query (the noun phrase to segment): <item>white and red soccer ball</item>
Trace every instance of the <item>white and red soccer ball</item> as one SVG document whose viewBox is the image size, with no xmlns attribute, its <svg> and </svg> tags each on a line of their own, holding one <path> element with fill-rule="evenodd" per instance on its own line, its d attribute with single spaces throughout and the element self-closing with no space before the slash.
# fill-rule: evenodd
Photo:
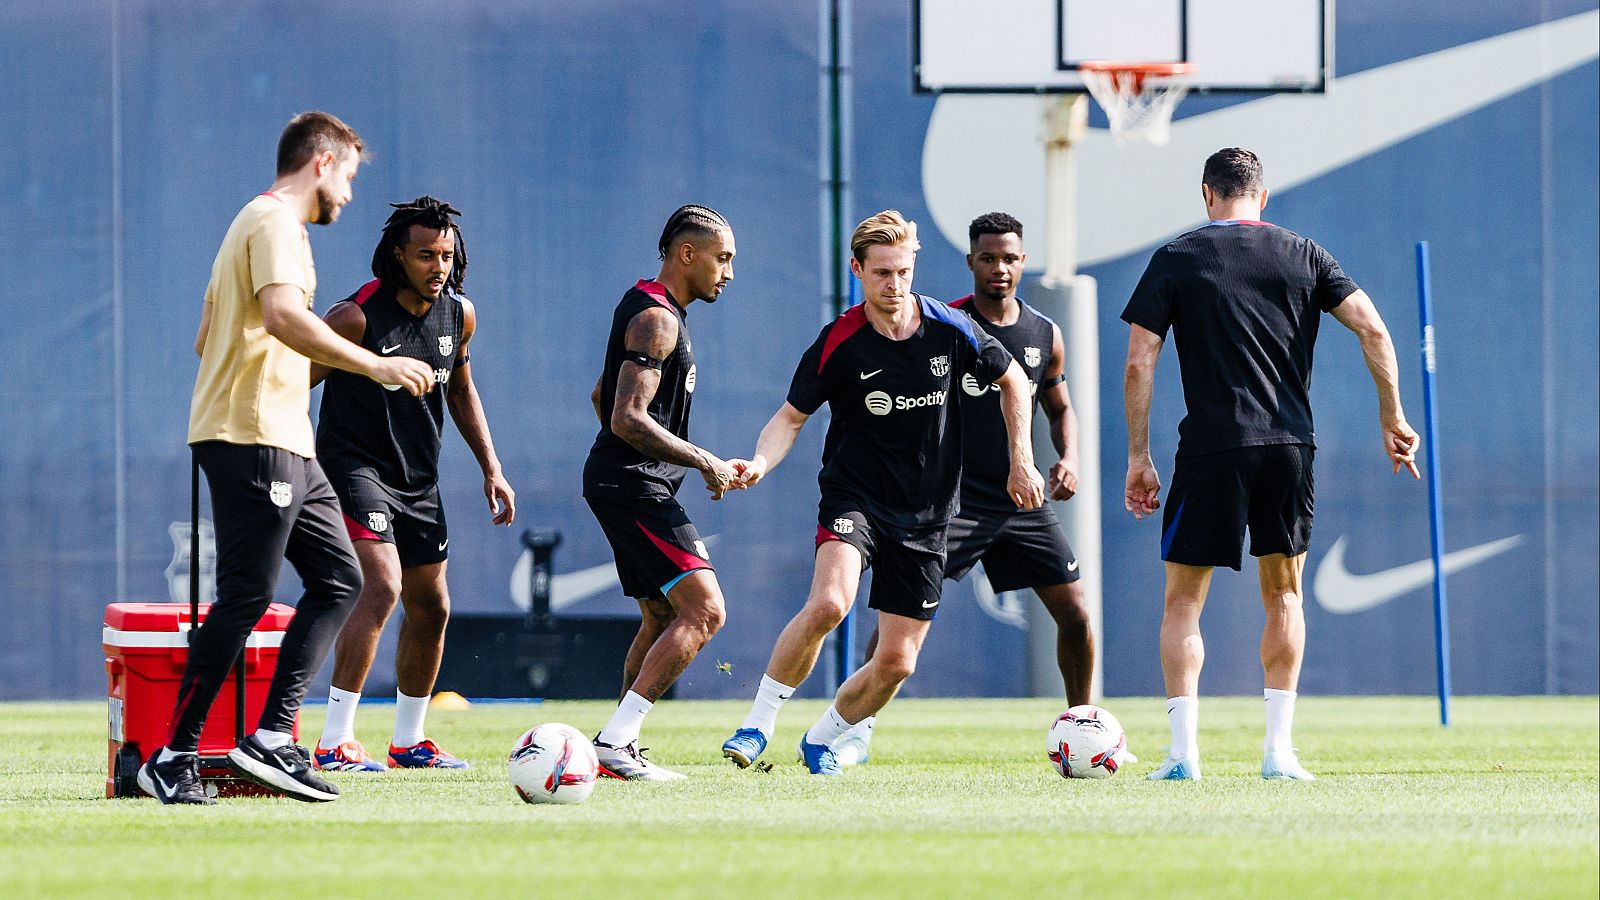
<svg viewBox="0 0 1600 900">
<path fill-rule="evenodd" d="M 576 729 L 560 723 L 539 724 L 525 732 L 513 747 L 508 763 L 508 774 L 517 794 L 527 803 L 577 804 L 586 800 L 594 790 L 598 774 L 598 763 L 592 743 Z"/>
<path fill-rule="evenodd" d="M 1080 705 L 1069 709 L 1054 721 L 1047 734 L 1047 753 L 1054 768 L 1063 778 L 1105 779 L 1115 775 L 1119 764 L 1118 756 L 1126 748 L 1126 737 L 1122 727 L 1115 717 L 1104 709 L 1091 705 Z"/>
</svg>

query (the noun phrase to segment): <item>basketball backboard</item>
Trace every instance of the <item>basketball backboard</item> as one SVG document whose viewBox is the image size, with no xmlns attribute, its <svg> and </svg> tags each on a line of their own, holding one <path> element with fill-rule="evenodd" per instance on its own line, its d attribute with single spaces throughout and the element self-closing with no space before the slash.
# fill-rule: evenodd
<svg viewBox="0 0 1600 900">
<path fill-rule="evenodd" d="M 1333 77 L 1333 0 L 981 0 L 913 0 L 913 78 L 917 92 L 1018 93 L 1068 93 L 1086 90 L 1077 64 L 1097 60 L 1133 60 L 1149 62 L 1187 62 L 1195 66 L 1189 87 L 1198 92 L 1324 92 Z"/>
</svg>

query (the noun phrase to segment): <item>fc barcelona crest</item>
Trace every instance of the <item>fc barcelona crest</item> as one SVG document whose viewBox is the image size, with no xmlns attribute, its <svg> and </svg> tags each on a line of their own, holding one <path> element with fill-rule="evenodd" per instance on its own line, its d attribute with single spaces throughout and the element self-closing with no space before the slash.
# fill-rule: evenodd
<svg viewBox="0 0 1600 900">
<path fill-rule="evenodd" d="M 933 375 L 942 377 L 948 374 L 950 367 L 948 354 L 930 358 L 930 368 Z"/>
<path fill-rule="evenodd" d="M 1024 359 L 1027 366 L 1034 367 L 1039 365 L 1042 359 L 1041 348 L 1030 346 L 1024 348 Z"/>
<path fill-rule="evenodd" d="M 272 503 L 281 508 L 286 508 L 291 504 L 293 495 L 291 483 L 273 480 L 270 485 L 269 496 Z"/>
<path fill-rule="evenodd" d="M 453 353 L 454 345 L 454 340 L 453 335 L 445 335 L 438 338 L 439 353 L 443 356 L 448 357 Z"/>
</svg>

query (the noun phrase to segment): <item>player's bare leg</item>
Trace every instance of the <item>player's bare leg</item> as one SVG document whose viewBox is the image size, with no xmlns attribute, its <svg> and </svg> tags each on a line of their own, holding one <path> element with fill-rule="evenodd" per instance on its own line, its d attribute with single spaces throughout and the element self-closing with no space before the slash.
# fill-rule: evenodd
<svg viewBox="0 0 1600 900">
<path fill-rule="evenodd" d="M 1167 695 L 1167 705 L 1172 741 L 1167 760 L 1149 777 L 1153 780 L 1198 780 L 1200 776 L 1197 730 L 1198 678 L 1204 662 L 1204 647 L 1199 623 L 1212 575 L 1212 567 L 1184 565 L 1168 562 L 1166 566 L 1165 604 L 1160 636 L 1161 657 Z"/>
<path fill-rule="evenodd" d="M 854 602 L 862 571 L 862 556 L 855 547 L 842 541 L 829 540 L 817 547 L 813 581 L 806 603 L 784 628 L 775 645 L 749 714 L 741 726 L 723 745 L 723 755 L 742 768 L 749 766 L 764 750 L 773 733 L 780 708 L 812 671 L 827 635 L 841 622 Z"/>
<path fill-rule="evenodd" d="M 433 768 L 466 769 L 470 764 L 442 750 L 425 736 L 425 719 L 442 656 L 450 603 L 446 579 L 447 561 L 402 569 L 400 590 L 404 613 L 399 634 L 396 661 L 397 686 L 395 723 L 388 754 L 389 766 L 395 768 Z"/>
<path fill-rule="evenodd" d="M 812 774 L 837 775 L 843 771 L 832 747 L 856 725 L 870 719 L 894 697 L 901 685 L 914 672 L 918 656 L 931 622 L 888 613 L 879 613 L 878 640 L 871 658 L 840 687 L 833 704 L 807 733 L 800 743 L 800 756 Z"/>
<path fill-rule="evenodd" d="M 1042 603 L 1055 622 L 1057 629 L 1056 647 L 1058 666 L 1061 672 L 1069 707 L 1091 703 L 1092 680 L 1097 651 L 1081 581 L 1034 588 Z"/>
<path fill-rule="evenodd" d="M 662 781 L 682 779 L 682 775 L 650 762 L 637 745 L 644 719 L 657 700 L 664 694 L 726 620 L 724 600 L 713 570 L 703 569 L 689 573 L 674 585 L 666 596 L 674 615 L 645 652 L 636 677 L 611 718 L 596 738 L 595 747 L 603 771 L 611 776 L 627 780 Z"/>
<path fill-rule="evenodd" d="M 1268 779 L 1315 780 L 1299 763 L 1290 738 L 1298 679 L 1304 654 L 1305 628 L 1302 582 L 1305 554 L 1292 557 L 1274 554 L 1259 558 L 1258 565 L 1260 588 L 1266 615 L 1260 650 L 1264 673 L 1267 726 L 1262 773 Z"/>
<path fill-rule="evenodd" d="M 379 540 L 355 540 L 354 546 L 363 576 L 363 584 L 354 607 L 337 638 L 325 726 L 317 744 L 315 759 L 319 769 L 376 772 L 384 767 L 373 761 L 355 737 L 354 719 L 363 686 L 376 654 L 383 629 L 398 602 L 402 584 L 402 574 L 398 554 L 394 545 Z"/>
<path fill-rule="evenodd" d="M 625 658 L 621 693 L 624 697 L 637 680 L 645 658 L 651 648 L 673 619 L 674 615 L 671 605 L 664 596 L 637 600 L 641 613 L 641 623 Z"/>
</svg>

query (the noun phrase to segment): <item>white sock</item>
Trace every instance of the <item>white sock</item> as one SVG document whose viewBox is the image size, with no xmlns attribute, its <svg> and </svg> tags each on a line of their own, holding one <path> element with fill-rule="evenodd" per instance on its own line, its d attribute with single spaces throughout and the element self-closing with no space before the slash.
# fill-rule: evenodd
<svg viewBox="0 0 1600 900">
<path fill-rule="evenodd" d="M 259 729 L 253 733 L 257 740 L 268 750 L 276 750 L 291 744 L 292 740 L 291 735 L 269 730 Z"/>
<path fill-rule="evenodd" d="M 356 710 L 361 696 L 359 692 L 346 691 L 330 685 L 327 715 L 323 731 L 318 741 L 318 748 L 332 749 L 355 738 L 353 727 Z"/>
<path fill-rule="evenodd" d="M 424 741 L 424 725 L 430 696 L 411 697 L 397 690 L 396 697 L 396 715 L 392 743 L 396 747 L 411 747 Z"/>
<path fill-rule="evenodd" d="M 741 728 L 758 728 L 766 738 L 770 739 L 774 733 L 776 720 L 779 710 L 785 701 L 791 697 L 795 688 L 778 682 L 767 675 L 763 675 L 756 697 L 753 702 L 751 710 Z"/>
<path fill-rule="evenodd" d="M 850 727 L 849 733 L 859 737 L 863 743 L 870 743 L 875 722 L 875 716 L 870 716 Z"/>
<path fill-rule="evenodd" d="M 160 763 L 165 763 L 180 756 L 193 756 L 197 754 L 185 751 L 181 752 L 172 750 L 170 747 L 163 747 L 159 752 L 157 761 Z"/>
<path fill-rule="evenodd" d="M 599 742 L 614 747 L 622 747 L 637 740 L 646 717 L 653 707 L 653 703 L 633 691 L 629 691 L 619 704 L 612 716 L 598 736 Z"/>
<path fill-rule="evenodd" d="M 835 705 L 830 705 L 823 715 L 808 731 L 805 738 L 807 742 L 824 746 L 831 746 L 838 738 L 851 729 L 852 724 L 846 721 L 837 711 Z"/>
<path fill-rule="evenodd" d="M 1198 710 L 1198 697 L 1172 697 L 1167 699 L 1167 708 L 1171 733 L 1170 757 L 1176 759 L 1198 759 L 1199 755 L 1197 736 Z"/>
<path fill-rule="evenodd" d="M 1293 752 L 1291 733 L 1295 703 L 1297 692 L 1266 688 L 1264 694 L 1266 713 L 1266 734 L 1264 744 L 1264 751 Z"/>
</svg>

